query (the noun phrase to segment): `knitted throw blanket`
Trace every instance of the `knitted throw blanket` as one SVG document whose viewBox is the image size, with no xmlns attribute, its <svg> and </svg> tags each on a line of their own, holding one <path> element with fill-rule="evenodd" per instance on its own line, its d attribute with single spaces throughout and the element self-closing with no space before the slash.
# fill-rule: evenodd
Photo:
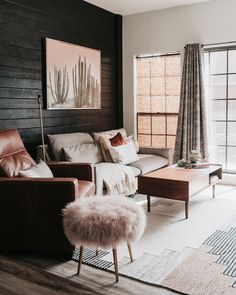
<svg viewBox="0 0 236 295">
<path fill-rule="evenodd" d="M 109 195 L 124 195 L 126 196 L 134 194 L 136 191 L 136 183 L 134 174 L 132 170 L 132 169 L 127 166 L 121 164 L 107 163 L 103 163 L 99 166 L 102 168 L 101 171 L 101 175 L 107 191 L 108 196 Z"/>
</svg>

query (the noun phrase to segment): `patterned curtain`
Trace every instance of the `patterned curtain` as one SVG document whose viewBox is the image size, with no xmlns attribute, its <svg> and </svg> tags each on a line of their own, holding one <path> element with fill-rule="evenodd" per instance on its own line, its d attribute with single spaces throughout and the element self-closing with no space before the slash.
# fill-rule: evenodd
<svg viewBox="0 0 236 295">
<path fill-rule="evenodd" d="M 207 149 L 207 134 L 205 98 L 204 86 L 203 59 L 203 51 L 200 44 L 188 44 L 185 48 L 184 59 L 181 84 L 180 103 L 177 132 L 174 157 L 174 163 L 181 159 L 185 159 L 188 160 L 192 149 L 200 150 L 203 158 L 207 158 L 208 154 Z"/>
</svg>

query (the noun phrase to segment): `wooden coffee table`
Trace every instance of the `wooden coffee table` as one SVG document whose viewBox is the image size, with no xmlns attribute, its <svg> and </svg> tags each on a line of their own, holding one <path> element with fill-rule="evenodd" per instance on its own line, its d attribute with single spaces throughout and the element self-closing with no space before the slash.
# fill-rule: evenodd
<svg viewBox="0 0 236 295">
<path fill-rule="evenodd" d="M 213 189 L 213 199 L 215 196 L 215 185 L 219 179 L 222 179 L 222 165 L 212 165 L 208 168 L 194 169 L 188 169 L 176 167 L 177 166 L 173 165 L 168 167 L 154 171 L 145 175 L 139 176 L 138 181 L 138 193 L 147 195 L 147 202 L 148 212 L 150 212 L 150 197 L 153 196 L 157 197 L 183 201 L 185 202 L 185 212 L 186 220 L 188 217 L 188 213 L 189 201 L 190 197 L 194 195 L 203 189 L 211 185 Z M 214 175 L 218 176 L 218 179 L 212 179 Z"/>
</svg>

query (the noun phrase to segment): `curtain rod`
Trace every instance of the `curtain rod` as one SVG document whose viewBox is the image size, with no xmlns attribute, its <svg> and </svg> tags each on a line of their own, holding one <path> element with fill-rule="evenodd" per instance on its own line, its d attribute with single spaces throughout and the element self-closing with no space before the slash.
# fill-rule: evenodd
<svg viewBox="0 0 236 295">
<path fill-rule="evenodd" d="M 139 58 L 147 58 L 158 57 L 171 56 L 180 55 L 180 52 L 177 52 L 173 53 L 159 54 L 142 55 L 138 55 L 136 56 L 137 60 Z"/>
<path fill-rule="evenodd" d="M 202 47 L 213 46 L 220 45 L 231 44 L 235 44 L 236 42 L 236 41 L 230 41 L 228 42 L 224 42 L 207 44 L 203 44 Z"/>
</svg>

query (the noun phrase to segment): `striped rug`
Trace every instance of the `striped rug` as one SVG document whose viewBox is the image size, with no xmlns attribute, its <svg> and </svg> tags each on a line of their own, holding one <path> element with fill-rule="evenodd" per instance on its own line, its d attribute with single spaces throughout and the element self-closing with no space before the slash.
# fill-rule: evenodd
<svg viewBox="0 0 236 295">
<path fill-rule="evenodd" d="M 219 295 L 223 294 L 227 295 L 236 294 L 236 219 L 235 217 L 233 224 L 215 232 L 207 239 L 199 249 L 185 248 L 182 253 L 172 250 L 166 249 L 158 256 L 147 253 L 144 253 L 131 264 L 128 257 L 123 257 L 119 262 L 119 272 L 120 274 L 137 280 L 156 285 L 166 287 L 170 289 L 178 291 L 184 294 L 201 295 L 215 294 Z M 84 249 L 83 263 L 101 269 L 109 271 L 114 271 L 113 263 L 106 257 L 111 256 L 109 251 L 99 250 L 97 257 L 94 249 Z M 78 248 L 73 253 L 73 260 L 78 261 L 80 253 Z M 220 293 L 216 290 L 225 290 Z"/>
<path fill-rule="evenodd" d="M 236 278 L 236 229 L 235 227 L 231 227 L 230 229 L 225 231 L 221 230 L 216 231 L 213 235 L 208 238 L 204 243 L 206 245 L 212 246 L 212 247 L 209 252 L 210 253 L 214 255 L 218 255 L 219 256 L 216 261 L 216 262 L 225 266 L 223 273 L 225 275 L 231 276 Z M 233 285 L 235 288 L 236 284 L 236 279 Z"/>
</svg>

